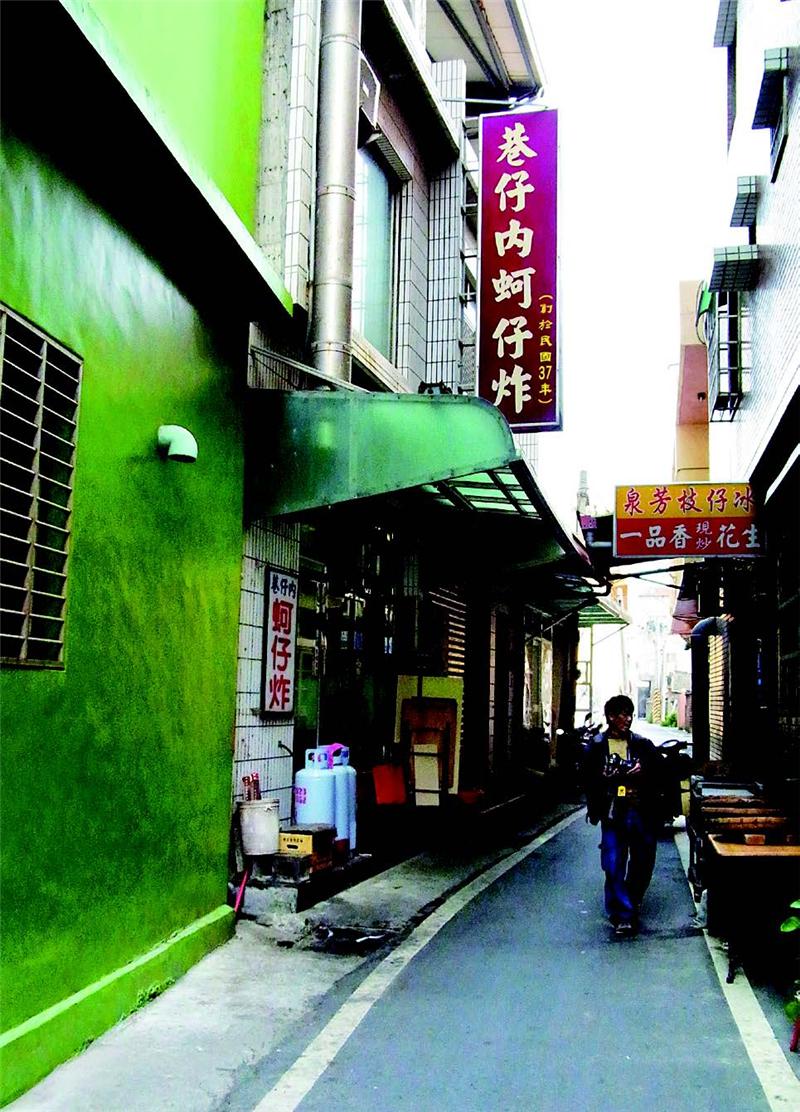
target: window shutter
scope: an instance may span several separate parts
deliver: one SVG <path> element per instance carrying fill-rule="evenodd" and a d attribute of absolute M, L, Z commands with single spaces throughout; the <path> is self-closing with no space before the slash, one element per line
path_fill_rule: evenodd
<path fill-rule="evenodd" d="M 2 371 L 0 375 L 0 465 L 0 528 L 2 547 L 0 562 L 0 654 L 4 663 L 51 666 L 63 663 L 67 570 L 71 524 L 73 478 L 82 362 L 61 345 L 5 307 L 0 306 L 0 344 Z"/>

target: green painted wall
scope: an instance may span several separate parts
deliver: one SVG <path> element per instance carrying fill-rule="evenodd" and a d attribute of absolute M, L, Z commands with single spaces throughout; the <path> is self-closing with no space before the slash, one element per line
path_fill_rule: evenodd
<path fill-rule="evenodd" d="M 246 333 L 232 343 L 211 334 L 197 312 L 128 237 L 41 158 L 10 137 L 4 141 L 0 201 L 0 297 L 84 358 L 73 511 L 65 670 L 57 671 L 5 669 L 0 676 L 2 747 L 2 1023 L 8 1029 L 122 965 L 225 901 L 241 547 L 243 466 L 239 411 L 233 394 L 233 362 L 246 363 Z M 185 424 L 199 440 L 199 459 L 195 465 L 165 463 L 155 453 L 156 428 L 161 423 Z"/>
<path fill-rule="evenodd" d="M 86 22 L 86 9 L 93 9 L 122 59 L 129 76 L 148 92 L 189 156 L 197 162 L 222 191 L 249 230 L 253 232 L 258 164 L 261 74 L 264 30 L 264 0 L 63 0 L 82 25 Z"/>

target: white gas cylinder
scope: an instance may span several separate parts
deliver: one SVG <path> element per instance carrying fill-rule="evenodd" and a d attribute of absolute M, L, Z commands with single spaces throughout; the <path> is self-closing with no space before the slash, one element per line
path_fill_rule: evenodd
<path fill-rule="evenodd" d="M 306 754 L 306 765 L 295 774 L 294 785 L 294 800 L 295 822 L 300 825 L 315 823 L 321 823 L 331 826 L 335 825 L 335 782 L 332 768 L 328 767 L 327 754 L 320 754 L 317 749 L 307 749 Z"/>
<path fill-rule="evenodd" d="M 356 771 L 349 763 L 349 748 L 345 746 L 335 747 L 332 755 L 335 784 L 335 808 L 337 839 L 348 839 L 350 851 L 355 851 L 356 841 Z"/>

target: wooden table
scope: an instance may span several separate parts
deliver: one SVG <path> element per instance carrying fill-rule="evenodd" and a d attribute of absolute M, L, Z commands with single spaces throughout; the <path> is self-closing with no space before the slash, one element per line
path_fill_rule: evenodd
<path fill-rule="evenodd" d="M 800 844 L 785 845 L 781 844 L 771 845 L 751 845 L 727 842 L 721 839 L 720 835 L 710 834 L 709 841 L 719 857 L 736 859 L 743 858 L 753 859 L 764 858 L 800 858 Z"/>
<path fill-rule="evenodd" d="M 729 954 L 727 982 L 733 983 L 745 929 L 756 921 L 774 920 L 776 932 L 780 923 L 788 914 L 789 903 L 800 894 L 800 844 L 749 845 L 723 840 L 719 834 L 708 834 L 707 841 L 710 850 L 708 864 L 708 924 L 710 932 L 720 934 L 728 942 Z M 776 945 L 780 936 L 776 933 Z"/>
<path fill-rule="evenodd" d="M 707 821 L 707 812 L 713 808 L 714 817 L 725 815 L 753 816 L 767 806 L 758 786 L 754 783 L 712 781 L 692 777 L 691 784 L 687 831 L 689 839 L 689 878 L 696 902 L 700 899 L 703 891 L 707 886 L 705 876 L 706 838 L 710 832 Z"/>

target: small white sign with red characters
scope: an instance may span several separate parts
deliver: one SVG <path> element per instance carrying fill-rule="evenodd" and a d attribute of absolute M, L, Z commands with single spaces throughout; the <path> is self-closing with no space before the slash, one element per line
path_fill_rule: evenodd
<path fill-rule="evenodd" d="M 267 568 L 264 659 L 264 711 L 269 714 L 290 714 L 294 712 L 295 690 L 295 668 L 298 592 L 298 578 L 278 569 Z"/>

